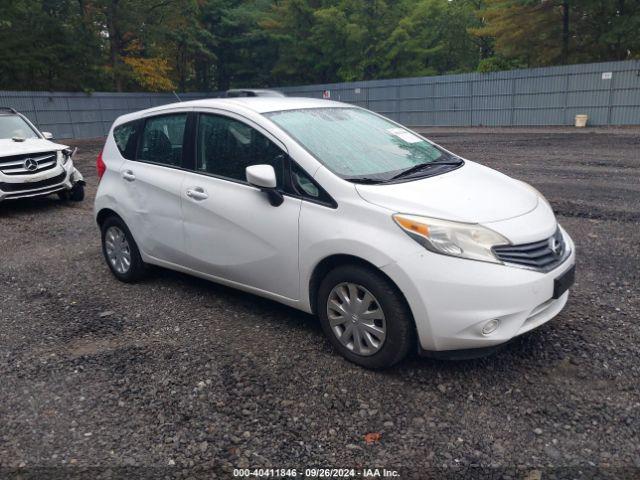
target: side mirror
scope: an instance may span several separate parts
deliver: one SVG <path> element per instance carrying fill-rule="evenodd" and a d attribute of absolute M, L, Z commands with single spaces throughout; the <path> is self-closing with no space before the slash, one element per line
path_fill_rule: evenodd
<path fill-rule="evenodd" d="M 50 132 L 41 132 L 44 138 L 48 140 L 50 140 L 54 138 L 52 133 Z"/>
<path fill-rule="evenodd" d="M 248 183 L 258 188 L 267 194 L 271 205 L 276 207 L 282 204 L 284 200 L 283 195 L 276 189 L 277 185 L 277 179 L 274 168 L 270 165 L 264 164 L 259 165 L 253 165 L 246 168 L 246 178 Z"/>

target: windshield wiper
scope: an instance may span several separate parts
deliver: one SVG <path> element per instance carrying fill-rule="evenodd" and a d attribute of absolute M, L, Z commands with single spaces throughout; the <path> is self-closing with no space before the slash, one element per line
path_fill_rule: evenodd
<path fill-rule="evenodd" d="M 430 167 L 441 165 L 450 165 L 457 166 L 462 164 L 463 160 L 459 158 L 453 158 L 455 159 L 447 160 L 439 160 L 416 165 L 404 170 L 389 179 L 392 180 L 406 177 L 421 171 Z"/>
<path fill-rule="evenodd" d="M 351 178 L 347 178 L 345 179 L 353 183 L 368 184 L 375 184 L 384 183 L 386 180 L 367 177 L 355 177 Z"/>

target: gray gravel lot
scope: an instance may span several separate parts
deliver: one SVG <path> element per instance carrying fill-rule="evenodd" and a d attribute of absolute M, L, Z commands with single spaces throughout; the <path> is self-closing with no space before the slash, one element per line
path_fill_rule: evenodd
<path fill-rule="evenodd" d="M 451 362 L 412 358 L 381 374 L 355 367 L 331 351 L 315 318 L 272 302 L 177 273 L 157 269 L 145 282 L 131 286 L 115 281 L 103 261 L 91 207 L 97 181 L 94 164 L 101 142 L 72 142 L 80 147 L 78 163 L 88 182 L 88 198 L 83 204 L 64 204 L 53 198 L 0 204 L 0 468 L 154 466 L 158 475 L 195 474 L 195 468 L 212 477 L 229 478 L 231 467 L 384 467 L 401 469 L 404 478 L 427 478 L 434 467 L 500 467 L 532 477 L 550 467 L 565 467 L 564 474 L 577 478 L 594 466 L 606 475 L 640 475 L 640 252 L 640 130 L 496 129 L 429 129 L 429 136 L 453 151 L 533 184 L 548 197 L 563 225 L 576 241 L 579 259 L 578 279 L 566 309 L 553 321 L 512 343 L 504 351 L 483 360 Z M 362 437 L 369 432 L 381 432 L 381 440 L 368 446 Z"/>

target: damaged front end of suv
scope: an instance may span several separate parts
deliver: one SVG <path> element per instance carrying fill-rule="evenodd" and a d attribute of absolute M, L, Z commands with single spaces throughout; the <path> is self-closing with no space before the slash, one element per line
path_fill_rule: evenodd
<path fill-rule="evenodd" d="M 76 150 L 51 141 L 52 135 L 47 132 L 40 132 L 25 116 L 10 108 L 0 108 L 0 201 L 25 198 L 46 196 L 55 193 L 63 200 L 80 201 L 84 200 L 84 178 L 74 165 L 73 158 Z"/>

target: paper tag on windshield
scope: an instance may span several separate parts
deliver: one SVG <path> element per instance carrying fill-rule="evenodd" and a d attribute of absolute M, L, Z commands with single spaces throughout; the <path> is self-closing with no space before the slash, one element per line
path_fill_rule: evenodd
<path fill-rule="evenodd" d="M 422 141 L 422 139 L 414 134 L 408 131 L 401 128 L 392 128 L 387 130 L 387 132 L 395 136 L 408 143 L 416 143 Z"/>

